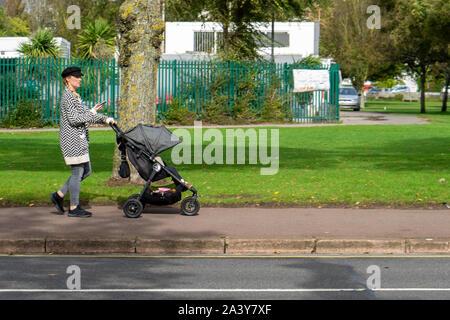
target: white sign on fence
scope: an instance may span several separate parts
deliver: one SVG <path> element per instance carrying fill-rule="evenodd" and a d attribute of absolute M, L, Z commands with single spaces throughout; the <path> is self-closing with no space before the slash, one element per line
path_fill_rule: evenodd
<path fill-rule="evenodd" d="M 298 69 L 293 69 L 294 87 L 294 92 L 299 92 L 322 91 L 326 91 L 330 90 L 330 78 L 328 70 L 320 70 Z"/>

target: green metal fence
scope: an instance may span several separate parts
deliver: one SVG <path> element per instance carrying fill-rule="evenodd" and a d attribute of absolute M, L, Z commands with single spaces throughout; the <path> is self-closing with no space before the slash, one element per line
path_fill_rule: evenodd
<path fill-rule="evenodd" d="M 170 106 L 176 99 L 193 111 L 200 113 L 206 104 L 216 99 L 226 108 L 233 109 L 237 104 L 242 103 L 258 112 L 262 110 L 269 96 L 278 95 L 290 111 L 294 122 L 334 122 L 339 120 L 338 96 L 339 92 L 339 66 L 310 66 L 290 64 L 277 64 L 261 62 L 246 63 L 198 61 L 160 61 L 158 73 L 158 93 L 156 111 L 157 116 L 162 119 Z M 60 75 L 67 66 L 75 65 L 81 67 L 85 76 L 79 92 L 87 106 L 91 107 L 100 102 L 108 101 L 102 112 L 117 119 L 120 83 L 119 69 L 114 60 L 53 59 L 49 58 L 37 59 L 23 58 L 0 59 L 0 121 L 4 116 L 18 107 L 22 101 L 32 101 L 38 105 L 45 120 L 59 122 L 59 101 L 64 87 Z M 330 91 L 323 92 L 293 93 L 293 69 L 328 69 L 330 74 Z"/>
<path fill-rule="evenodd" d="M 242 99 L 256 111 L 261 111 L 269 94 L 277 94 L 290 110 L 293 122 L 335 122 L 339 120 L 338 96 L 339 92 L 339 65 L 324 66 L 320 65 L 315 66 L 292 64 L 277 64 L 261 62 L 246 63 L 197 61 L 161 61 L 159 66 L 158 79 L 157 115 L 162 118 L 174 100 L 178 99 L 192 111 L 201 112 L 204 105 L 214 99 L 220 98 L 220 102 L 231 109 Z M 293 93 L 293 69 L 312 69 L 329 70 L 330 76 L 330 90 L 304 93 Z"/>
<path fill-rule="evenodd" d="M 64 86 L 60 74 L 67 66 L 77 66 L 81 67 L 84 77 L 79 93 L 87 106 L 91 107 L 100 102 L 107 101 L 102 112 L 117 119 L 118 113 L 119 71 L 114 60 L 33 58 L 13 58 L 9 59 L 0 59 L 0 120 L 9 113 L 17 109 L 21 103 L 31 101 L 39 107 L 44 119 L 59 123 L 59 102 Z"/>

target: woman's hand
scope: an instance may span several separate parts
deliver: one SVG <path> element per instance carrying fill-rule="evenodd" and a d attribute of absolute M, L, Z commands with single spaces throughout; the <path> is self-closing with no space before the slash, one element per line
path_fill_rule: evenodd
<path fill-rule="evenodd" d="M 111 124 L 116 124 L 115 120 L 112 118 L 107 118 L 106 123 Z"/>
<path fill-rule="evenodd" d="M 97 112 L 100 111 L 103 107 L 103 105 L 107 102 L 105 102 L 95 105 L 93 109 Z"/>

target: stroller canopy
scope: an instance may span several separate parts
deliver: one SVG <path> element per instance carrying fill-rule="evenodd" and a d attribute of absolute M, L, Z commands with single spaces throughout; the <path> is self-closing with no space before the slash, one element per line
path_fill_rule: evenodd
<path fill-rule="evenodd" d="M 156 155 L 182 142 L 183 141 L 164 126 L 156 126 L 150 125 L 140 124 L 135 127 L 124 133 L 124 136 L 129 139 L 136 143 L 144 146 L 152 155 Z"/>

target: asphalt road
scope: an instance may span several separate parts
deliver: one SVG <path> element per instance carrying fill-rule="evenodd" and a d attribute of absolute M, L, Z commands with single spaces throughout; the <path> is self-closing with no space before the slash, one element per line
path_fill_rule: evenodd
<path fill-rule="evenodd" d="M 373 257 L 369 256 L 341 257 L 322 256 L 282 257 L 265 256 L 255 257 L 230 256 L 224 257 L 163 257 L 125 256 L 116 257 L 106 256 L 48 256 L 0 256 L 0 299 L 47 299 L 51 300 L 68 299 L 185 299 L 208 300 L 212 299 L 229 300 L 249 300 L 358 299 L 366 300 L 379 299 L 450 299 L 450 256 L 405 256 Z"/>

